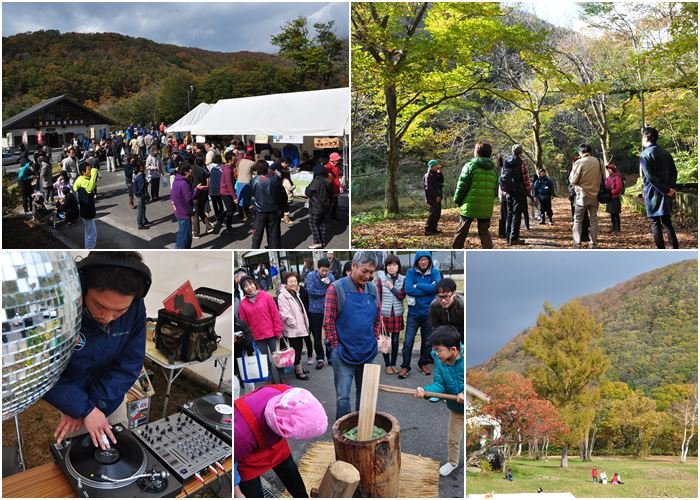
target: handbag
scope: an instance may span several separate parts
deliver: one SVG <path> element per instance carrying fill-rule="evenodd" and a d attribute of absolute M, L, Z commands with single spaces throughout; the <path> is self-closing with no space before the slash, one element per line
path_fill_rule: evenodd
<path fill-rule="evenodd" d="M 168 178 L 164 175 L 161 175 L 160 180 L 160 185 L 162 188 L 166 188 L 169 186 L 169 182 Z"/>
<path fill-rule="evenodd" d="M 262 354 L 259 350 L 256 343 L 253 341 L 253 347 L 254 351 L 252 355 L 248 355 L 244 352 L 241 357 L 237 359 L 239 370 L 239 375 L 244 383 L 251 383 L 267 381 L 269 376 L 267 354 Z"/>
<path fill-rule="evenodd" d="M 281 350 L 282 338 L 285 337 L 280 337 L 277 342 L 277 348 L 272 354 L 272 361 L 276 367 L 281 369 L 290 367 L 294 365 L 294 361 L 295 355 L 294 349 L 290 347 L 286 340 L 285 341 L 286 348 Z"/>
<path fill-rule="evenodd" d="M 601 181 L 598 194 L 597 193 L 597 198 L 600 203 L 606 204 L 612 201 L 612 192 L 610 188 L 606 187 L 605 182 L 605 177 L 604 172 L 602 166 L 602 162 L 599 160 L 601 171 Z"/>
<path fill-rule="evenodd" d="M 391 347 L 391 335 L 386 332 L 386 328 L 382 319 L 380 319 L 381 325 L 382 330 L 377 340 L 378 348 L 379 352 L 386 354 L 390 353 Z"/>

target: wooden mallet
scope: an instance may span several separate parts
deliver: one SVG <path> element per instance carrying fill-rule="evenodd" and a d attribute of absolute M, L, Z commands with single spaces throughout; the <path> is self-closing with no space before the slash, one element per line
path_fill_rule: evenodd
<path fill-rule="evenodd" d="M 379 386 L 380 374 L 380 366 L 376 364 L 364 364 L 363 375 L 358 423 L 358 441 L 365 441 L 371 439 L 374 424 Z"/>

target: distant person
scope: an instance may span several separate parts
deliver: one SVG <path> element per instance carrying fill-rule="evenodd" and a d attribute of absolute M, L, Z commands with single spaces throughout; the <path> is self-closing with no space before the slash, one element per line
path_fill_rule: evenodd
<path fill-rule="evenodd" d="M 143 166 L 136 162 L 132 166 L 134 172 L 133 177 L 132 189 L 137 209 L 136 217 L 138 230 L 142 230 L 149 229 L 147 225 L 149 222 L 146 217 L 146 202 L 148 194 L 148 187 Z"/>
<path fill-rule="evenodd" d="M 178 174 L 176 176 L 171 194 L 171 202 L 178 225 L 178 230 L 176 236 L 176 249 L 189 249 L 192 245 L 192 223 L 191 216 L 193 212 L 192 200 L 198 191 L 199 186 L 192 188 L 189 183 L 189 179 L 191 176 L 191 166 L 188 162 L 180 165 Z"/>
<path fill-rule="evenodd" d="M 334 196 L 333 197 L 331 208 L 330 215 L 333 220 L 339 220 L 338 213 L 338 202 L 339 196 L 343 191 L 341 181 L 342 173 L 340 169 L 340 164 L 342 159 L 341 155 L 336 152 L 330 154 L 328 163 L 325 165 L 328 172 L 328 180 L 332 183 Z"/>
<path fill-rule="evenodd" d="M 539 221 L 540 226 L 545 224 L 545 216 L 547 216 L 550 224 L 553 224 L 552 198 L 554 195 L 555 187 L 553 181 L 547 174 L 545 169 L 541 168 L 538 172 L 538 177 L 533 186 L 534 193 L 537 198 L 539 205 L 540 216 Z"/>
<path fill-rule="evenodd" d="M 593 466 L 591 473 L 593 483 L 595 484 L 599 482 L 599 472 L 597 468 L 597 466 Z"/>
<path fill-rule="evenodd" d="M 96 248 L 97 236 L 95 221 L 96 214 L 95 197 L 98 169 L 93 167 L 91 162 L 85 162 L 81 168 L 81 176 L 77 179 L 73 185 L 73 189 L 77 193 L 80 213 L 80 217 L 83 221 L 84 227 L 84 244 L 86 249 L 92 249 Z"/>
<path fill-rule="evenodd" d="M 600 483 L 603 483 L 601 484 L 605 485 L 609 482 L 608 481 L 607 475 L 604 469 L 600 474 Z"/>
<path fill-rule="evenodd" d="M 494 248 L 489 230 L 490 222 L 493 212 L 493 203 L 498 191 L 498 175 L 495 170 L 495 165 L 491 159 L 492 149 L 491 144 L 479 141 L 475 146 L 474 157 L 464 165 L 458 179 L 453 201 L 460 208 L 460 223 L 452 241 L 452 249 L 464 249 L 472 221 L 476 220 L 482 248 Z"/>
<path fill-rule="evenodd" d="M 527 195 L 530 191 L 531 187 L 529 174 L 527 168 L 527 164 L 522 160 L 523 148 L 521 144 L 517 144 L 512 147 L 512 155 L 505 160 L 504 165 L 499 178 L 499 184 L 506 197 L 507 210 L 505 231 L 507 238 L 507 242 L 509 246 L 520 245 L 524 245 L 525 241 L 520 238 L 520 229 L 523 212 L 527 211 Z"/>
<path fill-rule="evenodd" d="M 282 214 L 284 191 L 281 183 L 274 173 L 269 167 L 266 161 L 262 160 L 255 163 L 257 176 L 252 179 L 251 186 L 256 210 L 252 245 L 252 249 L 260 249 L 263 236 L 267 232 L 267 248 L 271 250 L 281 248 L 281 230 L 280 225 Z"/>
<path fill-rule="evenodd" d="M 333 198 L 333 185 L 328 181 L 326 168 L 319 164 L 314 170 L 314 178 L 305 191 L 308 200 L 309 224 L 313 240 L 313 244 L 308 247 L 311 249 L 320 249 L 325 247 L 328 243 L 325 220 L 330 211 Z"/>
<path fill-rule="evenodd" d="M 25 216 L 32 215 L 32 196 L 34 191 L 33 182 L 36 177 L 31 161 L 28 161 L 23 164 L 18 173 L 18 183 L 23 205 L 24 212 Z"/>
<path fill-rule="evenodd" d="M 465 421 L 464 416 L 464 352 L 459 333 L 456 329 L 450 326 L 442 326 L 434 330 L 430 341 L 432 348 L 431 355 L 435 362 L 435 370 L 433 383 L 416 389 L 415 397 L 423 398 L 426 392 L 433 392 L 456 395 L 457 401 L 447 400 L 448 418 L 448 461 L 440 467 L 439 472 L 442 477 L 450 475 L 459 465 L 461 456 L 460 449 L 463 441 Z"/>
<path fill-rule="evenodd" d="M 425 200 L 429 207 L 429 214 L 426 223 L 424 233 L 426 235 L 435 235 L 442 232 L 438 229 L 438 225 L 441 215 L 441 204 L 443 192 L 444 176 L 441 170 L 442 167 L 438 161 L 433 159 L 428 162 L 428 169 L 423 178 L 423 184 Z"/>
<path fill-rule="evenodd" d="M 507 471 L 506 475 L 506 479 L 509 481 L 513 481 L 513 477 L 512 470 L 509 468 Z"/>
<path fill-rule="evenodd" d="M 612 477 L 611 484 L 616 485 L 620 485 L 625 484 L 621 481 L 621 477 L 620 476 L 616 471 Z"/>
<path fill-rule="evenodd" d="M 679 244 L 672 223 L 673 201 L 676 193 L 677 171 L 673 158 L 668 152 L 657 145 L 658 131 L 651 127 L 645 127 L 642 133 L 642 144 L 645 148 L 640 156 L 640 166 L 643 182 L 643 191 L 647 214 L 651 224 L 652 233 L 657 249 L 664 249 L 665 247 L 662 231 L 666 233 L 669 245 L 674 249 L 679 249 Z"/>
<path fill-rule="evenodd" d="M 316 369 L 322 369 L 325 365 L 325 351 L 322 336 L 326 292 L 330 284 L 334 282 L 335 278 L 329 271 L 330 264 L 326 258 L 320 258 L 317 263 L 317 270 L 313 270 L 313 265 L 310 267 L 305 279 L 305 288 L 308 293 L 309 299 L 309 306 L 308 311 L 310 331 L 313 337 L 314 350 L 316 354 Z M 311 352 L 307 352 L 310 359 L 311 357 Z"/>
<path fill-rule="evenodd" d="M 71 180 L 71 185 L 77 179 L 80 173 L 79 166 L 79 162 L 77 157 L 75 148 L 70 148 L 68 151 L 68 157 L 62 160 L 62 169 L 68 172 L 68 174 Z"/>
<path fill-rule="evenodd" d="M 55 198 L 54 194 L 53 181 L 52 164 L 48 155 L 42 150 L 38 158 L 40 187 L 45 199 L 45 201 L 53 203 Z"/>
<path fill-rule="evenodd" d="M 342 272 L 342 266 L 339 260 L 334 257 L 334 251 L 331 250 L 326 252 L 326 254 L 329 264 L 329 270 L 336 280 L 340 279 L 344 276 Z"/>
<path fill-rule="evenodd" d="M 576 193 L 573 232 L 574 248 L 580 248 L 584 213 L 588 214 L 590 222 L 590 248 L 597 248 L 598 226 L 597 212 L 599 205 L 597 197 L 603 177 L 602 162 L 592 155 L 592 149 L 590 145 L 584 143 L 579 146 L 579 158 L 574 164 L 568 180 L 573 186 Z"/>
<path fill-rule="evenodd" d="M 623 179 L 615 164 L 609 164 L 606 168 L 608 172 L 608 176 L 605 181 L 606 187 L 611 190 L 612 200 L 606 204 L 606 212 L 610 214 L 611 219 L 612 233 L 619 232 L 621 231 L 620 224 L 621 202 L 620 197 L 623 191 Z"/>
<path fill-rule="evenodd" d="M 147 180 L 150 186 L 150 196 L 152 201 L 157 201 L 159 198 L 160 178 L 164 171 L 161 157 L 159 156 L 157 147 L 153 146 L 150 151 L 150 154 L 146 160 L 145 167 Z"/>

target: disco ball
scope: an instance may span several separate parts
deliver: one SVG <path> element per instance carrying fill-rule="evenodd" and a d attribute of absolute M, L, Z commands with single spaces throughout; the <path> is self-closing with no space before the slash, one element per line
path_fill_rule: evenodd
<path fill-rule="evenodd" d="M 71 256 L 66 252 L 3 251 L 0 255 L 1 268 L 2 308 L 0 319 L 2 326 L 2 419 L 6 420 L 20 413 L 43 396 L 58 380 L 69 361 L 80 329 L 82 306 L 82 295 L 76 266 Z"/>

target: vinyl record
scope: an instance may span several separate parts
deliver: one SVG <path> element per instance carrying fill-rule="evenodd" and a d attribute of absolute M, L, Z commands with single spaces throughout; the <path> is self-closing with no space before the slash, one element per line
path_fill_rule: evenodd
<path fill-rule="evenodd" d="M 213 393 L 199 398 L 193 401 L 192 410 L 194 414 L 210 425 L 218 427 L 225 430 L 231 430 L 232 424 L 233 410 L 231 404 L 231 398 L 225 394 L 219 393 Z"/>
<path fill-rule="evenodd" d="M 66 462 L 71 465 L 77 474 L 88 480 L 109 483 L 100 476 L 105 475 L 110 478 L 118 480 L 127 478 L 135 474 L 145 466 L 146 456 L 143 448 L 130 433 L 122 433 L 117 436 L 117 443 L 106 450 L 102 450 L 94 446 L 89 435 L 82 436 L 73 441 L 66 456 Z"/>

